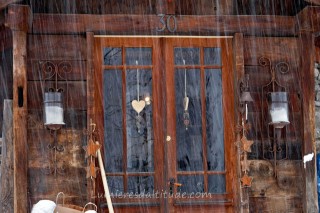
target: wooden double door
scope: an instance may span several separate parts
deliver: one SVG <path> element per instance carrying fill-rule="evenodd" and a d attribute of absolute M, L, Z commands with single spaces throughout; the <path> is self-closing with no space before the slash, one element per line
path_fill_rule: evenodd
<path fill-rule="evenodd" d="M 175 38 L 153 37 L 149 38 L 141 37 L 95 37 L 95 70 L 94 119 L 97 123 L 104 152 L 104 160 L 108 184 L 114 208 L 118 212 L 232 212 L 236 195 L 234 189 L 236 185 L 235 171 L 234 120 L 234 101 L 232 45 L 231 38 L 197 38 L 187 37 Z"/>

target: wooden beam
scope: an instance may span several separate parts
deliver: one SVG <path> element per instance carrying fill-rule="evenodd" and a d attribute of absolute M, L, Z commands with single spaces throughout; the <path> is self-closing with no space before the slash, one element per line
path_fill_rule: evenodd
<path fill-rule="evenodd" d="M 8 12 L 5 18 L 5 26 L 9 27 L 12 30 L 19 30 L 27 32 L 31 29 L 32 21 L 32 17 L 31 12 L 32 14 L 30 7 L 26 5 L 16 5 L 12 4 L 14 5 L 9 5 L 8 10 Z"/>
<path fill-rule="evenodd" d="M 315 130 L 315 115 L 314 100 L 315 94 L 314 87 L 315 89 L 314 72 L 314 35 L 310 32 L 301 32 L 299 35 L 299 44 L 300 66 L 302 96 L 302 110 L 303 114 L 302 120 L 303 120 L 302 124 L 303 144 L 302 153 L 304 157 L 309 156 L 309 158 L 304 164 L 304 202 L 303 200 L 304 208 L 304 212 L 318 212 L 317 187 L 316 164 L 316 159 L 315 138 L 314 134 Z"/>
<path fill-rule="evenodd" d="M 7 7 L 8 5 L 20 2 L 23 0 L 1 0 L 0 3 L 0 10 L 1 10 Z"/>
<path fill-rule="evenodd" d="M 315 5 L 320 5 L 320 0 L 305 0 L 305 1 Z"/>
<path fill-rule="evenodd" d="M 72 14 L 68 15 L 56 14 L 34 14 L 33 19 L 33 33 L 64 34 L 84 33 L 90 31 L 97 35 L 101 34 L 112 35 L 193 35 L 232 35 L 238 32 L 247 35 L 280 36 L 293 36 L 296 34 L 295 27 L 295 17 L 287 16 L 222 16 L 207 15 L 201 16 L 175 16 L 176 20 L 176 32 L 172 33 L 166 30 L 158 33 L 157 28 L 161 28 L 160 17 L 156 15 L 90 15 L 84 14 L 76 15 Z"/>
<path fill-rule="evenodd" d="M 14 213 L 23 213 L 28 211 L 28 196 L 27 192 L 28 180 L 27 172 L 28 168 L 28 156 L 27 133 L 27 59 L 27 32 L 30 28 L 31 12 L 29 6 L 15 5 L 9 5 L 8 12 L 6 19 L 7 26 L 12 30 L 13 50 L 13 146 L 14 160 L 13 164 L 14 168 L 13 176 L 14 184 Z"/>
<path fill-rule="evenodd" d="M 320 31 L 320 7 L 313 7 L 309 6 L 305 8 L 296 16 L 296 24 L 297 32 L 304 30 L 305 31 L 309 31 L 319 35 Z"/>
<path fill-rule="evenodd" d="M 240 132 L 236 132 L 236 140 L 237 152 L 236 161 L 237 163 L 236 168 L 236 172 L 237 172 L 235 176 L 237 179 L 236 184 L 237 184 L 234 188 L 235 198 L 237 198 L 235 202 L 236 206 L 236 212 L 246 213 L 249 212 L 249 208 L 248 201 L 246 206 L 245 203 L 249 198 L 247 192 L 246 194 L 246 189 L 242 188 L 241 185 L 240 181 L 241 175 L 241 168 L 240 161 L 241 163 L 241 159 L 240 136 L 241 138 Z M 238 83 L 240 79 L 244 77 L 245 70 L 244 67 L 244 39 L 243 34 L 239 33 L 234 34 L 233 43 L 233 48 L 235 73 L 236 78 L 235 79 L 235 84 L 233 85 L 239 86 L 239 84 Z M 235 97 L 236 102 L 235 103 L 236 106 L 239 106 L 239 102 L 238 97 L 240 97 L 239 90 L 239 88 L 236 88 L 235 91 L 236 94 Z M 236 111 L 237 125 L 241 125 L 241 115 L 238 110 Z"/>
<path fill-rule="evenodd" d="M 94 66 L 93 62 L 94 58 L 93 59 L 94 53 L 94 34 L 91 32 L 87 32 L 86 35 L 86 40 L 87 60 L 86 69 L 87 71 L 86 80 L 87 86 L 86 84 L 87 92 L 86 90 L 87 102 L 87 130 L 91 130 L 91 120 L 93 123 L 94 109 L 94 78 L 93 80 L 94 72 Z M 87 197 L 89 201 L 94 197 L 95 193 L 95 181 L 94 181 L 90 178 L 88 179 L 87 180 Z M 88 161 L 87 166 L 89 166 L 89 162 Z"/>

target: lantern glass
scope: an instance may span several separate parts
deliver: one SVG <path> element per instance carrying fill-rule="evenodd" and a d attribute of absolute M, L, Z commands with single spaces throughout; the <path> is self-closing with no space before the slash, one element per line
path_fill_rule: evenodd
<path fill-rule="evenodd" d="M 288 101 L 288 97 L 287 92 L 270 92 L 268 98 L 269 112 L 270 116 L 270 120 L 269 124 L 274 125 L 275 128 L 282 128 L 286 125 L 290 123 L 289 120 Z"/>
<path fill-rule="evenodd" d="M 60 92 L 45 92 L 44 95 L 44 125 L 48 127 L 50 129 L 58 129 L 63 125 L 65 125 L 64 120 L 63 112 L 62 93 Z"/>

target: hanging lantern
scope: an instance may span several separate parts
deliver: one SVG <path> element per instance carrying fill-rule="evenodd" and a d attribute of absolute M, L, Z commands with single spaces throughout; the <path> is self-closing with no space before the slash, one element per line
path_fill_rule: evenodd
<path fill-rule="evenodd" d="M 44 92 L 44 125 L 50 129 L 54 130 L 58 129 L 63 125 L 65 125 L 64 121 L 64 117 L 63 100 L 63 96 L 62 91 L 52 92 L 54 91 Z"/>
<path fill-rule="evenodd" d="M 288 97 L 287 92 L 270 92 L 268 95 L 268 102 L 269 110 L 270 120 L 269 124 L 274 125 L 275 128 L 282 128 L 286 125 L 290 123 L 289 121 L 288 104 Z"/>

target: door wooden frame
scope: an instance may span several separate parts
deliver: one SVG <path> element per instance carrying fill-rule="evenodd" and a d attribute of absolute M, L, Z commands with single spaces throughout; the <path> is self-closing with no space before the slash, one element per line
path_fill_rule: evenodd
<path fill-rule="evenodd" d="M 163 143 L 154 143 L 156 152 L 154 155 L 154 162 L 162 162 L 155 167 L 155 190 L 168 190 L 168 179 L 174 172 L 176 165 L 175 163 L 169 163 L 167 159 L 173 159 L 175 150 L 170 143 L 165 142 L 167 136 L 171 136 L 174 141 L 175 136 L 173 130 L 175 129 L 174 122 L 167 122 L 165 118 L 169 116 L 173 119 L 172 113 L 174 110 L 172 96 L 166 95 L 172 88 L 174 78 L 169 79 L 166 73 L 170 72 L 167 68 L 174 65 L 169 63 L 168 57 L 172 57 L 167 52 L 168 44 L 177 38 L 173 37 L 169 38 L 156 36 L 152 37 L 131 36 L 125 37 L 98 36 L 94 38 L 94 65 L 95 69 L 94 82 L 94 121 L 99 128 L 100 133 L 98 139 L 103 145 L 103 128 L 104 124 L 103 117 L 103 107 L 102 92 L 102 67 L 101 47 L 107 44 L 111 46 L 119 46 L 119 44 L 134 45 L 142 41 L 145 43 L 156 45 L 158 53 L 153 55 L 153 79 L 166 79 L 165 83 L 152 83 L 153 97 L 153 115 L 153 122 L 154 130 L 158 131 L 154 136 L 156 141 L 163 141 Z M 235 123 L 234 80 L 232 42 L 232 37 L 197 37 L 195 38 L 191 36 L 192 40 L 201 43 L 206 42 L 210 40 L 223 48 L 222 55 L 222 59 L 223 67 L 229 72 L 223 72 L 223 106 L 229 110 L 224 110 L 224 117 L 226 121 L 224 127 L 225 129 L 224 134 L 225 140 L 229 141 L 225 146 L 225 162 L 227 174 L 227 195 L 215 195 L 214 198 L 218 202 L 206 202 L 202 201 L 194 204 L 195 210 L 201 206 L 207 208 L 211 208 L 230 207 L 235 206 L 234 201 L 237 195 L 233 189 L 236 185 L 236 158 L 231 159 L 236 153 L 236 147 L 231 144 L 235 141 L 234 129 Z M 135 200 L 129 199 L 113 199 L 116 205 L 125 211 L 126 207 L 130 206 L 135 209 L 134 205 L 144 206 L 139 198 Z M 178 204 L 171 199 L 161 197 L 159 204 L 160 208 L 160 212 L 168 212 L 173 206 Z M 158 202 L 154 199 L 143 199 L 145 206 L 156 206 Z M 225 101 L 225 94 L 229 96 L 228 101 Z M 221 204 L 220 200 L 229 200 Z M 97 186 L 99 189 L 99 180 L 97 179 Z M 159 101 L 166 99 L 166 103 Z M 180 205 L 184 205 L 183 199 Z M 164 169 L 166 165 L 169 169 Z M 167 110 L 168 107 L 173 110 Z M 171 88 L 167 86 L 171 84 Z M 125 118 L 123 122 L 125 126 Z M 120 205 L 121 201 L 124 205 Z M 167 92 L 163 93 L 164 89 Z"/>

